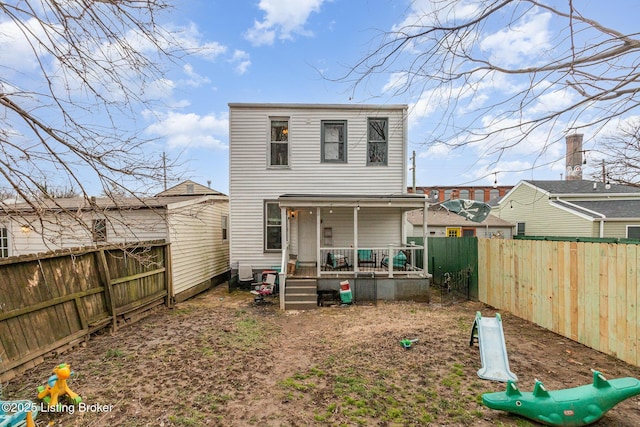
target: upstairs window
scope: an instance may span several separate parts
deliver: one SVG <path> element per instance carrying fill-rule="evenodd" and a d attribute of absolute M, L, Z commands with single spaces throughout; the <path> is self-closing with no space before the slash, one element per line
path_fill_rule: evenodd
<path fill-rule="evenodd" d="M 288 118 L 274 118 L 270 120 L 270 132 L 269 155 L 269 167 L 284 167 L 289 166 L 289 145 L 288 141 L 289 127 L 289 122 Z"/>
<path fill-rule="evenodd" d="M 367 145 L 367 165 L 375 166 L 376 165 L 387 165 L 388 149 L 388 118 L 368 118 Z"/>
<path fill-rule="evenodd" d="M 321 143 L 322 147 L 321 152 L 321 162 L 347 163 L 347 142 L 346 135 L 347 121 L 321 121 Z"/>

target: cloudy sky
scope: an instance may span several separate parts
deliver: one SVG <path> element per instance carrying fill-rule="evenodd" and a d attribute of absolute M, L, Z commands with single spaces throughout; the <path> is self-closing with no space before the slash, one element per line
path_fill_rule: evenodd
<path fill-rule="evenodd" d="M 564 172 L 564 144 L 549 142 L 567 130 L 563 121 L 554 123 L 555 129 L 541 128 L 523 143 L 499 155 L 495 152 L 499 142 L 489 140 L 470 144 L 463 149 L 453 150 L 445 144 L 434 142 L 434 129 L 443 130 L 442 101 L 451 95 L 426 86 L 398 93 L 397 88 L 408 78 L 400 69 L 372 77 L 354 90 L 347 81 L 336 81 L 378 44 L 381 33 L 419 22 L 430 5 L 429 1 L 387 0 L 180 0 L 170 13 L 163 17 L 165 27 L 176 31 L 185 46 L 192 47 L 196 53 L 173 65 L 163 81 L 145 89 L 163 101 L 139 112 L 136 122 L 141 133 L 155 139 L 153 156 L 162 151 L 184 164 L 185 177 L 228 193 L 228 102 L 307 103 L 402 103 L 410 106 L 409 152 L 416 150 L 416 185 L 487 185 L 497 179 L 499 184 L 515 184 L 522 179 L 559 179 Z M 509 27 L 496 21 L 482 30 L 479 47 L 487 57 L 512 66 L 519 66 L 548 54 L 553 49 L 556 20 L 542 9 L 533 9 L 517 25 Z M 515 78 L 494 76 L 473 82 L 473 89 L 453 88 L 458 103 L 452 111 L 459 120 L 454 124 L 460 127 L 471 114 L 476 114 L 476 122 L 488 129 L 495 125 L 496 116 L 477 114 L 499 95 L 505 96 L 521 87 L 522 81 Z M 633 0 L 625 0 L 627 7 L 610 8 L 600 0 L 582 0 L 578 4 L 605 24 L 616 28 L 635 25 L 629 17 L 637 16 L 640 8 Z M 523 115 L 561 106 L 570 101 L 572 94 L 548 89 Z M 25 45 L 14 39 L 0 54 L 3 64 L 23 61 Z M 468 1 L 454 11 L 460 17 L 474 10 Z M 0 21 L 0 34 L 10 34 L 10 29 Z M 613 17 L 608 9 L 629 11 Z M 586 135 L 588 145 L 597 143 Z M 420 53 L 420 46 L 415 45 L 410 48 Z M 518 116 L 507 119 L 517 123 Z"/>

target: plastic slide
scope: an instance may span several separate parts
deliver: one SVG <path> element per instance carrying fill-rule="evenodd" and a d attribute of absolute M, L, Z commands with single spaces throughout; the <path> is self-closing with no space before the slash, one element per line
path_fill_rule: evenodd
<path fill-rule="evenodd" d="M 479 346 L 482 368 L 478 370 L 478 376 L 483 379 L 505 382 L 511 381 L 517 383 L 517 376 L 510 371 L 501 317 L 498 312 L 495 317 L 482 317 L 481 313 L 477 311 L 471 334 L 470 346 L 477 340 Z"/>

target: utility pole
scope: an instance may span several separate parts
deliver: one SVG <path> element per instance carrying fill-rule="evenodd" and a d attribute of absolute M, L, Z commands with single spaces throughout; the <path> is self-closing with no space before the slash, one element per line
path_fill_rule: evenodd
<path fill-rule="evenodd" d="M 412 167 L 410 168 L 412 171 L 412 188 L 413 194 L 416 194 L 416 156 L 415 149 L 412 153 L 412 158 L 411 156 L 412 163 Z"/>
<path fill-rule="evenodd" d="M 606 160 L 602 159 L 602 182 L 606 184 L 607 179 L 606 178 L 605 161 Z"/>
<path fill-rule="evenodd" d="M 167 177 L 166 158 L 166 154 L 164 151 L 162 154 L 163 168 L 164 185 L 164 189 L 166 192 L 167 188 Z"/>

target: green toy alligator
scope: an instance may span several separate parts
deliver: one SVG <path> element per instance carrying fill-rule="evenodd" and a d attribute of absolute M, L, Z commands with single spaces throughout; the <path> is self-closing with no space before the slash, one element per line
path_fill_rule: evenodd
<path fill-rule="evenodd" d="M 640 380 L 632 377 L 607 380 L 597 371 L 593 370 L 593 384 L 553 391 L 547 391 L 542 383 L 536 380 L 533 392 L 520 392 L 514 382 L 508 380 L 506 392 L 487 393 L 482 396 L 483 404 L 489 408 L 513 413 L 547 425 L 556 426 L 583 426 L 596 422 L 609 410 L 619 403 L 629 398 L 640 394 Z"/>

